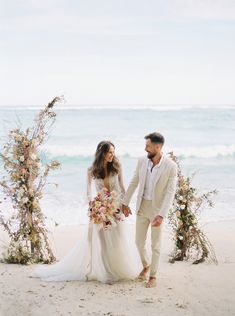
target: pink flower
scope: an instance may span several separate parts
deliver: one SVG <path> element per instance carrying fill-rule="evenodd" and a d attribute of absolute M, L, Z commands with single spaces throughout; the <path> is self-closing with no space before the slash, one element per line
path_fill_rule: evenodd
<path fill-rule="evenodd" d="M 21 169 L 21 174 L 25 175 L 27 172 L 28 171 L 24 168 Z"/>
<path fill-rule="evenodd" d="M 106 211 L 105 206 L 104 208 L 103 206 L 99 209 L 101 213 L 105 213 Z"/>

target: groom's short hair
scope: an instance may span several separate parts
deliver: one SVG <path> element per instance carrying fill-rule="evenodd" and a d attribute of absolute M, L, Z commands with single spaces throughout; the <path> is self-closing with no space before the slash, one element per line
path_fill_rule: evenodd
<path fill-rule="evenodd" d="M 152 143 L 158 144 L 162 144 L 163 145 L 165 141 L 164 136 L 161 134 L 156 132 L 152 132 L 154 133 L 151 133 L 147 135 L 143 138 L 147 139 L 145 140 L 150 139 Z"/>

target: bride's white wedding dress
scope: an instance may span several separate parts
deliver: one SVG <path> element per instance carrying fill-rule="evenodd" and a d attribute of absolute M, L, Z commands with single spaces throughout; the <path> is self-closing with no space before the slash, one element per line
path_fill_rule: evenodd
<path fill-rule="evenodd" d="M 87 228 L 85 235 L 79 239 L 73 249 L 63 258 L 57 263 L 50 265 L 41 265 L 36 268 L 31 275 L 33 277 L 38 277 L 46 281 L 60 281 L 79 280 L 83 281 L 87 280 L 96 280 L 105 283 L 111 283 L 120 280 L 134 279 L 137 275 L 140 265 L 138 255 L 134 243 L 130 244 L 130 238 L 124 215 L 122 214 L 124 220 L 117 223 L 117 226 L 112 226 L 105 231 L 100 225 L 90 222 Z M 120 188 L 118 175 L 109 176 L 109 190 L 112 191 L 114 190 L 120 193 Z M 95 179 L 95 184 L 97 193 L 105 187 L 103 179 Z M 88 180 L 88 199 L 91 194 L 91 184 Z"/>

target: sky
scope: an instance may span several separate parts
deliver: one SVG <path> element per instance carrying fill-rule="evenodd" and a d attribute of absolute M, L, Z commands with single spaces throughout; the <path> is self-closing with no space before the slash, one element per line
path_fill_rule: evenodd
<path fill-rule="evenodd" d="M 55 96 L 65 95 L 66 105 L 162 105 L 167 104 L 188 105 L 235 105 L 235 0 L 57 0 L 0 0 L 0 106 L 21 105 L 31 106 L 45 104 Z"/>

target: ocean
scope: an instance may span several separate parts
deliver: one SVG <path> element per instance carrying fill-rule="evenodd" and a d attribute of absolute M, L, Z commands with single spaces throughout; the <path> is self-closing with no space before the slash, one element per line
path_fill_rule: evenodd
<path fill-rule="evenodd" d="M 214 198 L 215 206 L 211 209 L 206 208 L 201 211 L 201 223 L 217 221 L 231 220 L 235 218 L 235 107 L 229 106 L 194 106 L 154 106 L 90 107 L 68 107 L 57 105 L 57 119 L 50 133 L 50 137 L 42 149 L 43 160 L 57 159 L 62 163 L 62 168 L 50 174 L 41 205 L 50 223 L 56 222 L 61 225 L 74 224 L 83 224 L 87 222 L 86 185 L 86 178 L 87 168 L 91 165 L 97 144 L 102 140 L 111 140 L 115 145 L 117 155 L 122 164 L 125 186 L 127 187 L 135 169 L 138 157 L 146 155 L 144 150 L 145 144 L 144 135 L 154 131 L 159 131 L 165 136 L 166 142 L 164 148 L 165 153 L 172 151 L 178 156 L 183 172 L 186 176 L 195 173 L 193 183 L 198 189 L 200 194 L 214 189 L 218 189 L 218 195 Z M 0 107 L 0 147 L 2 148 L 9 130 L 21 124 L 24 128 L 32 125 L 34 116 L 39 110 L 38 108 L 22 107 Z M 135 195 L 130 203 L 133 210 L 135 203 Z M 9 207 L 4 207 L 3 211 L 9 215 Z M 4 172 L 0 162 L 1 176 Z M 127 221 L 134 222 L 134 216 Z M 58 188 L 52 184 L 57 182 Z"/>

